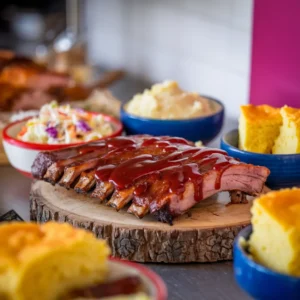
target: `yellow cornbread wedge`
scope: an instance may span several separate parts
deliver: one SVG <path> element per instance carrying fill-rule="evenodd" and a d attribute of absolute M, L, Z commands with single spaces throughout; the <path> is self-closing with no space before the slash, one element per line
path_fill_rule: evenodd
<path fill-rule="evenodd" d="M 280 109 L 272 107 L 268 105 L 261 105 L 255 106 L 250 104 L 239 107 L 241 112 L 239 122 L 239 149 L 252 152 L 270 154 L 275 140 L 279 134 L 280 127 L 282 123 L 282 118 L 280 114 Z"/>
<path fill-rule="evenodd" d="M 255 200 L 251 210 L 252 214 L 252 220 L 253 232 L 249 241 L 249 249 L 255 260 L 265 266 L 275 271 L 286 274 L 296 276 L 300 276 L 300 188 L 294 188 L 292 189 L 284 189 L 280 191 L 270 192 L 260 197 Z"/>
<path fill-rule="evenodd" d="M 283 106 L 280 111 L 283 121 L 283 123 L 280 129 L 280 133 L 278 137 L 275 142 L 273 149 L 273 154 L 293 154 L 300 153 L 300 109 L 297 109 L 286 106 Z"/>
<path fill-rule="evenodd" d="M 96 239 L 93 234 L 82 229 L 75 229 L 70 225 L 51 222 L 42 225 L 33 223 L 14 222 L 5 224 L 0 226 L 0 299 L 19 300 L 56 300 L 61 295 L 67 291 L 75 288 L 80 288 L 103 281 L 107 273 L 107 259 L 110 251 L 105 241 Z"/>

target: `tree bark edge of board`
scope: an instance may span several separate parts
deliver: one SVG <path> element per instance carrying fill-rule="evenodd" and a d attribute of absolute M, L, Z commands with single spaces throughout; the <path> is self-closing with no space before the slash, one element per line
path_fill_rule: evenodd
<path fill-rule="evenodd" d="M 106 240 L 111 249 L 112 256 L 136 262 L 177 263 L 200 262 L 212 262 L 228 260 L 232 260 L 233 256 L 233 246 L 234 240 L 241 229 L 248 225 L 248 224 L 231 227 L 226 227 L 214 229 L 199 229 L 166 231 L 146 228 L 137 228 L 137 229 L 115 226 L 112 224 L 101 223 L 101 221 L 93 221 L 83 217 L 63 211 L 59 211 L 52 207 L 37 193 L 31 192 L 30 199 L 30 220 L 43 223 L 48 221 L 67 222 L 78 228 L 83 228 L 92 231 L 96 237 Z"/>

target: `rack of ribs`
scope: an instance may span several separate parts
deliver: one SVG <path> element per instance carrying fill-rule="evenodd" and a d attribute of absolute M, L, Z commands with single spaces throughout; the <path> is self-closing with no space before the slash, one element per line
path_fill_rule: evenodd
<path fill-rule="evenodd" d="M 164 136 L 165 137 L 154 137 L 146 135 L 131 136 L 111 138 L 86 144 L 55 151 L 39 153 L 32 166 L 32 173 L 35 178 L 65 187 L 98 199 L 99 203 L 104 202 L 117 210 L 129 206 L 127 211 L 142 219 L 148 213 L 156 215 L 158 220 L 172 224 L 173 218 L 186 212 L 200 201 L 222 191 L 229 191 L 232 203 L 242 203 L 246 201 L 246 195 L 257 195 L 261 193 L 270 171 L 265 167 L 247 164 L 231 157 L 223 150 L 204 147 L 196 147 L 193 143 L 181 138 Z"/>

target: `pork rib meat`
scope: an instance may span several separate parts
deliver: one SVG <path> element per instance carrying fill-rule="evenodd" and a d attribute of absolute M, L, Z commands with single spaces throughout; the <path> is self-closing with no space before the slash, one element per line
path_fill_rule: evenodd
<path fill-rule="evenodd" d="M 67 188 L 72 188 L 77 192 L 99 199 L 99 203 L 103 202 L 117 210 L 129 205 L 128 212 L 140 218 L 149 213 L 157 216 L 159 221 L 172 223 L 173 218 L 183 214 L 200 201 L 222 191 L 229 191 L 232 203 L 247 203 L 246 195 L 257 195 L 261 193 L 270 172 L 268 168 L 244 163 L 229 156 L 224 150 L 204 147 L 196 147 L 193 143 L 181 138 L 164 136 L 160 137 L 154 137 L 147 135 L 137 135 L 125 137 L 116 137 L 55 151 L 39 153 L 32 166 L 32 173 L 34 177 L 54 184 L 59 184 Z"/>

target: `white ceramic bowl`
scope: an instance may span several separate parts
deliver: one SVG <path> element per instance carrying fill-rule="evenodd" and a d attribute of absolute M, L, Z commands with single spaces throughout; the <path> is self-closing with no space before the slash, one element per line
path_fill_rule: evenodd
<path fill-rule="evenodd" d="M 16 138 L 17 135 L 30 117 L 8 124 L 3 130 L 3 144 L 6 155 L 11 165 L 24 175 L 31 178 L 31 167 L 38 153 L 42 151 L 46 151 L 57 150 L 68 147 L 78 145 L 81 143 L 51 145 L 45 144 L 34 143 L 26 142 L 21 141 Z M 118 120 L 112 117 L 107 115 L 101 114 L 104 118 L 112 124 L 114 128 L 114 133 L 111 135 L 104 138 L 119 136 L 123 132 L 123 127 L 122 123 Z"/>

